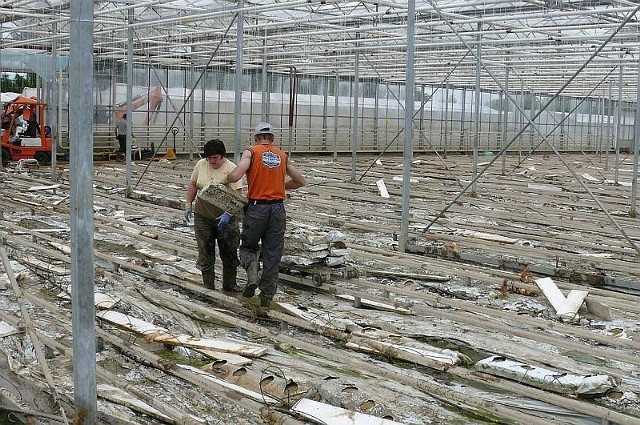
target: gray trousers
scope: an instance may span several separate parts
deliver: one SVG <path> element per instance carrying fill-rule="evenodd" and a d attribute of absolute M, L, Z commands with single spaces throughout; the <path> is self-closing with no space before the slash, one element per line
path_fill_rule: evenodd
<path fill-rule="evenodd" d="M 280 202 L 271 204 L 254 204 L 250 202 L 244 218 L 240 249 L 240 261 L 245 270 L 253 261 L 259 261 L 258 251 L 262 260 L 262 274 L 258 286 L 261 292 L 261 297 L 272 299 L 277 290 L 279 267 L 283 252 L 284 238 L 286 227 L 286 214 L 284 203 Z"/>

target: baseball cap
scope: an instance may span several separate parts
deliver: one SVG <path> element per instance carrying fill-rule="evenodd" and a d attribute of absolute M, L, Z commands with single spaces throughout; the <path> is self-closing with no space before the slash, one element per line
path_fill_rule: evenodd
<path fill-rule="evenodd" d="M 254 136 L 256 135 L 263 134 L 269 134 L 274 135 L 272 125 L 266 122 L 261 122 L 261 123 L 257 125 L 255 129 Z"/>

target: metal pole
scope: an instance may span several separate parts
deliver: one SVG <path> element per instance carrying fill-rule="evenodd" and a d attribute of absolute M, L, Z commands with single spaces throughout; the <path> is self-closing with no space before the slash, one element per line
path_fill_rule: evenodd
<path fill-rule="evenodd" d="M 333 160 L 337 161 L 338 137 L 338 131 L 339 109 L 339 84 L 340 80 L 338 70 L 335 73 L 335 78 L 334 103 L 334 151 Z"/>
<path fill-rule="evenodd" d="M 47 115 L 47 120 L 51 129 L 50 136 L 52 140 L 51 163 L 51 179 L 54 183 L 58 180 L 57 167 L 57 152 L 58 130 L 58 118 L 57 113 L 58 93 L 57 77 L 58 75 L 58 57 L 57 52 L 58 48 L 57 31 L 57 22 L 52 22 L 52 54 L 53 70 L 50 87 L 51 91 L 51 97 L 49 101 Z"/>
<path fill-rule="evenodd" d="M 288 156 L 291 157 L 293 149 L 294 133 L 295 116 L 297 107 L 297 71 L 295 67 L 290 67 L 289 78 L 289 97 L 288 120 Z"/>
<path fill-rule="evenodd" d="M 482 28 L 482 24 L 478 23 L 477 29 L 478 30 L 476 50 L 477 58 L 476 56 L 475 83 L 474 103 L 475 105 L 474 110 L 475 114 L 474 121 L 474 136 L 473 153 L 472 176 L 474 182 L 472 186 L 470 195 L 473 197 L 477 195 L 477 180 L 476 178 L 478 171 L 477 165 L 478 161 L 478 152 L 480 141 L 480 127 L 481 101 L 480 92 L 481 70 L 481 42 L 482 38 L 481 34 Z"/>
<path fill-rule="evenodd" d="M 622 120 L 622 109 L 623 87 L 623 65 L 621 61 L 619 69 L 618 90 L 618 96 L 616 112 L 616 117 L 614 131 L 614 146 L 615 150 L 614 175 L 614 181 L 617 186 L 619 182 L 618 178 L 619 170 L 619 154 L 620 136 Z"/>
<path fill-rule="evenodd" d="M 521 79 L 520 110 L 520 116 L 519 114 L 520 122 L 520 126 L 523 127 L 524 125 L 525 112 L 524 110 L 525 106 L 524 89 L 524 80 Z M 521 163 L 522 153 L 522 149 L 523 139 L 521 135 L 518 142 L 518 162 Z"/>
<path fill-rule="evenodd" d="M 72 314 L 74 394 L 75 411 L 73 424 L 96 424 L 97 400 L 95 346 L 94 272 L 93 205 L 93 131 L 92 126 L 93 96 L 93 0 L 80 0 L 71 2 L 70 39 L 69 93 L 74 101 L 69 103 L 70 115 L 74 117 L 70 122 L 69 134 L 70 142 L 70 204 L 71 250 Z"/>
<path fill-rule="evenodd" d="M 424 130 L 424 109 L 425 89 L 425 85 L 421 83 L 420 88 L 421 106 L 419 112 L 419 124 L 418 128 L 419 132 L 419 145 L 418 149 L 421 151 L 424 150 L 424 137 L 425 139 Z M 375 110 L 377 115 L 378 106 L 376 101 L 376 108 Z M 376 89 L 376 100 L 377 98 L 377 91 Z"/>
<path fill-rule="evenodd" d="M 125 164 L 126 172 L 126 197 L 129 197 L 131 193 L 131 180 L 132 176 L 131 161 L 132 119 L 132 100 L 133 96 L 132 92 L 133 76 L 133 50 L 134 30 L 133 26 L 134 20 L 134 9 L 133 7 L 128 10 L 128 35 L 127 58 L 127 109 L 126 144 L 125 154 L 126 158 Z"/>
<path fill-rule="evenodd" d="M 323 99 L 322 114 L 322 143 L 321 147 L 323 151 L 327 150 L 327 121 L 328 113 L 329 79 L 328 75 L 323 77 L 320 77 L 322 82 L 322 95 Z"/>
<path fill-rule="evenodd" d="M 505 78 L 504 95 L 503 97 L 504 101 L 502 105 L 503 113 L 504 116 L 502 134 L 502 142 L 500 147 L 501 151 L 507 140 L 508 124 L 509 110 L 510 106 L 509 99 L 507 95 L 509 88 L 509 78 L 510 68 L 507 64 L 505 71 Z M 506 161 L 507 151 L 505 150 L 502 154 L 501 162 L 502 168 L 501 175 L 506 175 Z M 509 58 L 507 56 L 507 63 Z M 509 55 L 509 52 L 506 53 Z"/>
<path fill-rule="evenodd" d="M 359 82 L 359 58 L 360 50 L 358 49 L 359 45 L 359 41 L 356 41 L 356 48 L 353 84 L 353 93 L 352 91 L 353 102 L 352 137 L 351 143 L 352 157 L 351 181 L 356 181 L 356 153 L 358 145 L 358 136 L 359 132 L 358 127 L 358 118 Z M 359 40 L 360 36 L 359 31 L 356 35 L 356 40 Z"/>
<path fill-rule="evenodd" d="M 234 139 L 235 144 L 234 155 L 234 162 L 238 163 L 241 155 L 242 135 L 241 125 L 242 123 L 242 90 L 241 86 L 242 80 L 243 56 L 242 45 L 243 47 L 243 25 L 244 21 L 243 10 L 244 3 L 243 0 L 238 0 L 238 15 L 236 33 L 236 53 L 235 88 L 235 95 L 234 126 Z"/>
<path fill-rule="evenodd" d="M 0 70 L 2 70 L 2 37 L 0 37 Z M 4 170 L 4 168 L 2 160 L 2 152 L 0 149 L 0 170 Z M 0 79 L 0 96 L 2 93 L 2 89 L 1 78 Z M 1 73 L 0 76 L 1 77 Z"/>
<path fill-rule="evenodd" d="M 635 217 L 637 216 L 637 190 L 638 166 L 640 143 L 640 108 L 636 107 L 640 104 L 640 58 L 638 61 L 638 67 L 636 103 L 635 120 L 634 124 L 635 128 L 634 147 L 633 145 L 634 153 L 634 159 L 631 194 L 630 216 Z"/>
<path fill-rule="evenodd" d="M 414 104 L 415 76 L 414 60 L 415 14 L 415 0 L 408 0 L 407 7 L 407 34 L 406 69 L 405 94 L 404 111 L 404 135 L 403 176 L 402 195 L 403 193 L 401 227 L 399 241 L 399 248 L 401 252 L 405 252 L 408 235 L 409 216 L 410 206 L 410 187 L 411 167 L 413 156 L 413 118 L 415 105 Z"/>
<path fill-rule="evenodd" d="M 200 138 L 203 142 L 205 137 L 206 119 L 206 102 L 207 98 L 206 95 L 207 69 L 205 68 L 201 73 L 205 76 L 201 81 L 201 86 L 200 119 Z M 175 146 L 174 151 L 175 153 Z"/>
<path fill-rule="evenodd" d="M 607 133 L 606 138 L 607 144 L 605 148 L 605 170 L 608 170 L 608 163 L 609 151 L 611 144 L 611 139 L 610 141 L 612 126 L 612 119 L 611 114 L 613 102 L 612 95 L 612 80 L 609 80 L 608 89 L 608 97 L 606 113 L 607 113 Z"/>
<path fill-rule="evenodd" d="M 449 83 L 445 81 L 444 88 L 444 102 L 445 104 L 444 115 L 441 115 L 441 122 L 440 126 L 441 130 L 441 141 L 443 137 L 444 150 L 443 155 L 446 157 L 449 144 L 448 130 L 449 128 L 448 122 L 449 114 Z M 461 123 L 461 133 L 463 129 L 464 123 Z M 451 120 L 453 121 L 453 114 L 452 112 Z M 464 115 L 464 108 L 462 111 L 462 115 Z M 464 107 L 464 97 L 462 101 Z M 453 148 L 453 143 L 451 145 Z"/>
<path fill-rule="evenodd" d="M 189 127 L 188 134 L 190 139 L 193 140 L 194 134 L 194 124 L 195 102 L 195 96 L 191 96 L 189 102 Z M 189 68 L 189 83 L 191 87 L 191 92 L 194 93 L 197 87 L 194 76 L 195 72 L 193 62 Z M 189 149 L 189 161 L 193 160 L 193 149 Z M 174 145 L 174 155 L 176 150 Z M 201 79 L 198 81 L 202 81 Z"/>
<path fill-rule="evenodd" d="M 261 117 L 263 122 L 269 122 L 269 93 L 268 89 L 267 58 L 267 33 L 266 35 L 267 28 L 265 28 L 265 36 L 263 40 L 263 48 L 262 75 L 262 81 L 261 112 Z"/>

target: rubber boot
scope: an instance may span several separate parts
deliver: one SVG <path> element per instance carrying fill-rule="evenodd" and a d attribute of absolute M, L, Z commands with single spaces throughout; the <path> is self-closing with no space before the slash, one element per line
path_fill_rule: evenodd
<path fill-rule="evenodd" d="M 205 288 L 213 290 L 215 289 L 215 272 L 203 272 L 202 275 L 203 283 Z"/>
<path fill-rule="evenodd" d="M 259 276 L 258 278 L 259 261 L 256 259 L 249 263 L 246 267 L 247 279 L 247 284 L 242 293 L 242 296 L 249 298 L 253 297 L 258 286 Z"/>
<path fill-rule="evenodd" d="M 268 309 L 270 305 L 271 299 L 271 298 L 264 297 L 260 296 L 260 307 Z"/>
<path fill-rule="evenodd" d="M 230 292 L 241 292 L 242 288 L 239 287 L 236 282 L 237 270 L 236 268 L 227 268 L 223 267 L 223 274 L 222 279 L 223 291 Z"/>

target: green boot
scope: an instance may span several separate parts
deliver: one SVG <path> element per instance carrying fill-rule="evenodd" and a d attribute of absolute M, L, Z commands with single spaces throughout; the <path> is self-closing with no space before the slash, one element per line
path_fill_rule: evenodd
<path fill-rule="evenodd" d="M 258 277 L 259 261 L 256 259 L 249 263 L 246 267 L 247 279 L 247 284 L 242 292 L 242 296 L 249 298 L 253 297 L 258 286 L 259 276 Z"/>
<path fill-rule="evenodd" d="M 237 272 L 237 268 L 229 268 L 223 267 L 223 274 L 222 279 L 223 291 L 230 292 L 241 292 L 242 288 L 239 287 L 236 282 Z"/>
<path fill-rule="evenodd" d="M 260 296 L 260 307 L 268 309 L 270 305 L 271 301 L 271 298 L 264 297 Z"/>
<path fill-rule="evenodd" d="M 205 288 L 213 290 L 215 289 L 215 272 L 211 271 L 212 272 L 203 272 L 202 275 L 203 283 Z"/>

